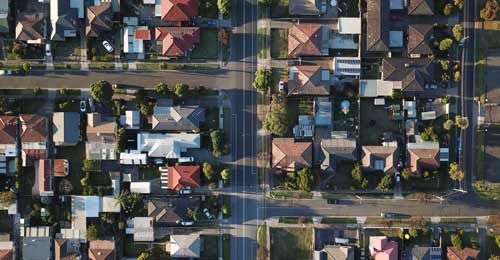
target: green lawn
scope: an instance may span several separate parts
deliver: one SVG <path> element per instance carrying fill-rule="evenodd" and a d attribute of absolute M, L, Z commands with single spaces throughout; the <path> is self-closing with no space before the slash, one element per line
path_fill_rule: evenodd
<path fill-rule="evenodd" d="M 312 197 L 312 193 L 308 192 L 294 191 L 273 191 L 269 194 L 271 198 L 278 199 L 293 199 L 291 198 L 300 199 L 311 199 Z"/>
<path fill-rule="evenodd" d="M 10 233 L 12 230 L 12 218 L 6 213 L 8 212 L 3 210 L 1 211 L 0 212 L 0 232 L 5 233 Z"/>
<path fill-rule="evenodd" d="M 134 242 L 133 237 L 134 236 L 127 235 L 124 240 L 124 253 L 123 251 L 124 256 L 129 257 L 137 257 L 144 251 L 150 247 L 146 244 L 142 244 Z"/>
<path fill-rule="evenodd" d="M 274 58 L 287 58 L 288 56 L 288 30 L 286 29 L 282 29 L 272 28 L 271 31 L 271 57 Z"/>
<path fill-rule="evenodd" d="M 205 117 L 205 121 L 202 123 L 202 127 L 200 127 L 204 130 L 211 130 L 218 129 L 219 125 L 219 115 L 218 108 L 216 107 L 210 107 L 206 109 Z"/>
<path fill-rule="evenodd" d="M 399 125 L 398 121 L 392 120 L 389 118 L 388 113 L 383 106 L 373 106 L 373 99 L 361 99 L 360 125 L 361 133 L 360 132 L 361 145 L 376 145 L 380 144 L 379 140 L 383 132 L 400 132 Z"/>
<path fill-rule="evenodd" d="M 312 218 L 308 217 L 280 217 L 279 219 L 279 223 L 288 224 L 297 224 L 312 223 Z"/>
<path fill-rule="evenodd" d="M 79 63 L 56 63 L 55 65 L 54 63 L 54 68 L 59 70 L 66 69 L 77 70 L 81 69 L 81 64 Z"/>
<path fill-rule="evenodd" d="M 206 259 L 215 259 L 219 256 L 218 251 L 219 245 L 219 237 L 216 235 L 201 235 L 201 250 L 200 254 L 201 258 Z"/>
<path fill-rule="evenodd" d="M 22 99 L 21 101 L 20 99 L 21 107 L 21 111 L 19 112 L 26 114 L 35 114 L 40 111 L 40 109 L 44 106 L 47 101 L 48 100 L 42 99 Z"/>
<path fill-rule="evenodd" d="M 475 224 L 476 222 L 476 218 L 441 218 L 440 221 L 441 224 L 451 224 L 455 223 L 470 224 Z"/>
<path fill-rule="evenodd" d="M 94 70 L 111 70 L 115 68 L 115 64 L 112 62 L 91 62 L 89 65 L 89 69 Z"/>
<path fill-rule="evenodd" d="M 218 43 L 217 30 L 211 29 L 202 28 L 200 34 L 200 42 L 193 50 L 191 54 L 191 58 L 196 59 L 216 59 L 218 56 Z"/>
<path fill-rule="evenodd" d="M 267 58 L 267 52 L 266 43 L 268 36 L 265 28 L 259 28 L 257 31 L 258 50 L 258 58 L 264 59 Z"/>
<path fill-rule="evenodd" d="M 140 169 L 139 176 L 139 180 L 149 180 L 153 179 L 158 178 L 160 177 L 160 173 L 158 167 L 154 166 L 151 166 L 147 167 L 141 167 Z"/>
<path fill-rule="evenodd" d="M 500 183 L 486 182 L 481 181 L 477 181 L 473 183 L 473 186 L 477 194 L 483 198 L 487 199 L 496 200 L 500 200 Z"/>
<path fill-rule="evenodd" d="M 312 259 L 313 236 L 311 228 L 270 228 L 270 240 L 271 238 L 270 253 L 271 259 L 276 260 L 297 260 Z"/>
<path fill-rule="evenodd" d="M 264 247 L 266 246 L 267 232 L 267 227 L 265 223 L 258 227 L 257 234 L 257 244 L 262 247 Z"/>
<path fill-rule="evenodd" d="M 356 218 L 336 217 L 326 217 L 328 218 L 323 218 L 321 222 L 323 224 L 357 224 L 357 222 Z"/>
<path fill-rule="evenodd" d="M 73 56 L 79 56 L 81 55 L 80 42 L 80 38 L 76 37 L 77 38 L 67 38 L 63 43 L 57 42 L 52 42 L 51 44 L 52 54 L 55 59 L 60 58 L 70 58 Z"/>
<path fill-rule="evenodd" d="M 82 173 L 82 162 L 85 158 L 85 142 L 80 142 L 75 146 L 59 147 L 57 151 L 58 151 L 55 157 L 58 158 L 68 159 L 69 163 L 69 175 L 65 178 L 69 179 L 73 187 L 71 194 L 76 195 L 82 195 L 82 189 L 80 181 L 83 176 Z"/>
<path fill-rule="evenodd" d="M 222 259 L 225 260 L 231 260 L 231 235 L 229 234 L 223 234 L 222 241 Z"/>

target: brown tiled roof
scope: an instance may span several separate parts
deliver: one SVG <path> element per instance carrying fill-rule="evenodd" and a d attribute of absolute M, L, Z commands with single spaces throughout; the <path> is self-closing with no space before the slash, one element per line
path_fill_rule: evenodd
<path fill-rule="evenodd" d="M 434 15 L 434 1 L 432 0 L 410 0 L 410 3 L 408 7 L 408 14 L 411 15 Z"/>
<path fill-rule="evenodd" d="M 433 26 L 429 24 L 416 24 L 408 26 L 408 50 L 409 54 L 432 54 L 433 52 L 429 43 L 431 37 L 433 33 Z"/>
<path fill-rule="evenodd" d="M 112 18 L 111 3 L 107 2 L 103 2 L 99 5 L 95 6 L 90 6 L 87 8 L 86 31 L 86 37 L 99 37 L 103 33 L 111 31 L 113 26 Z"/>
<path fill-rule="evenodd" d="M 288 44 L 288 54 L 290 57 L 307 56 L 321 56 L 322 54 L 321 50 L 322 46 L 322 24 L 295 24 L 289 29 Z"/>
<path fill-rule="evenodd" d="M 367 7 L 367 32 L 366 49 L 369 51 L 389 51 L 389 21 L 390 15 L 389 4 L 389 0 L 368 0 Z"/>
<path fill-rule="evenodd" d="M 45 142 L 47 137 L 47 122 L 45 117 L 37 115 L 20 115 L 21 129 L 21 142 Z"/>
<path fill-rule="evenodd" d="M 383 171 L 387 172 L 395 170 L 395 166 L 397 165 L 399 158 L 399 153 L 397 147 L 378 145 L 380 146 L 362 146 L 362 166 L 370 170 L 377 170 L 375 164 L 376 161 L 379 160 L 383 161 Z"/>
<path fill-rule="evenodd" d="M 88 254 L 90 260 L 112 260 L 116 259 L 115 256 L 115 242 L 111 240 L 93 240 L 95 241 L 90 241 L 89 246 Z"/>
<path fill-rule="evenodd" d="M 178 166 L 173 166 L 168 168 L 168 185 L 169 189 L 178 190 L 185 189 L 183 188 L 190 187 L 194 188 L 200 186 L 200 166 L 196 165 L 180 165 Z"/>
<path fill-rule="evenodd" d="M 17 117 L 13 116 L 2 115 L 1 117 L 0 115 L 0 144 L 14 144 L 16 143 L 17 123 Z"/>
<path fill-rule="evenodd" d="M 78 254 L 75 252 L 68 252 L 68 239 L 63 239 L 59 238 L 54 240 L 55 247 L 54 250 L 55 256 L 55 260 L 74 260 L 78 259 Z"/>
<path fill-rule="evenodd" d="M 161 0 L 161 20 L 168 22 L 176 22 L 189 21 L 193 17 L 198 16 L 198 4 L 199 6 L 198 0 Z"/>
<path fill-rule="evenodd" d="M 0 252 L 0 260 L 11 260 L 15 259 L 13 257 L 13 249 L 1 249 Z"/>
<path fill-rule="evenodd" d="M 65 177 L 66 175 L 66 164 L 69 162 L 65 159 L 54 159 L 53 162 L 54 176 L 57 177 Z"/>
<path fill-rule="evenodd" d="M 462 249 L 454 247 L 447 247 L 447 254 L 448 260 L 474 260 L 479 259 L 479 256 L 480 250 L 478 250 L 470 248 L 464 248 Z"/>
<path fill-rule="evenodd" d="M 304 66 L 294 66 L 290 68 L 294 71 L 294 78 L 288 81 L 288 95 L 330 95 L 330 80 L 322 80 L 322 70 L 320 66 L 314 65 L 306 65 Z"/>
<path fill-rule="evenodd" d="M 24 158 L 26 158 L 26 163 L 25 161 L 26 166 L 33 166 L 35 161 L 39 159 L 46 159 L 46 150 L 44 149 L 23 149 L 22 152 Z"/>
<path fill-rule="evenodd" d="M 272 141 L 272 168 L 281 168 L 287 170 L 293 171 L 298 170 L 305 167 L 311 167 L 312 163 L 312 142 L 295 142 L 294 138 L 274 138 Z"/>
<path fill-rule="evenodd" d="M 113 118 L 103 118 L 101 114 L 97 113 L 89 113 L 87 117 L 88 118 L 87 123 L 86 132 L 88 141 L 99 142 L 109 142 L 107 143 L 115 142 L 116 123 Z"/>
<path fill-rule="evenodd" d="M 44 18 L 43 14 L 39 13 L 31 14 L 23 13 L 18 15 L 18 23 L 16 27 L 16 40 L 25 41 L 32 40 L 45 39 L 44 32 L 47 28 L 46 24 L 47 20 Z"/>
<path fill-rule="evenodd" d="M 425 85 L 434 82 L 434 64 L 432 59 L 426 58 L 413 59 L 405 58 L 384 58 L 382 61 L 382 79 L 388 81 L 401 81 L 402 89 L 404 91 L 408 91 L 417 92 L 425 90 Z"/>
<path fill-rule="evenodd" d="M 411 172 L 416 173 L 421 173 L 426 170 L 434 170 L 439 168 L 440 166 L 439 148 L 434 149 L 414 148 L 408 148 L 409 160 L 409 165 Z"/>
<path fill-rule="evenodd" d="M 40 159 L 42 160 L 38 160 L 38 165 L 36 174 L 37 174 L 38 187 L 37 187 L 39 192 L 45 192 L 52 191 L 51 182 L 50 177 L 51 179 L 51 164 L 50 160 L 44 159 Z"/>
<path fill-rule="evenodd" d="M 155 36 L 156 40 L 162 42 L 162 56 L 186 56 L 190 50 L 194 48 L 196 44 L 200 43 L 200 31 L 199 27 L 155 27 Z"/>

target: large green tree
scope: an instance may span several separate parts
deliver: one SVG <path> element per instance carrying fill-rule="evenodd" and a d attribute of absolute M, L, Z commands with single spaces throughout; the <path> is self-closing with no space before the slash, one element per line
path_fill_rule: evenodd
<path fill-rule="evenodd" d="M 217 6 L 219 10 L 222 14 L 227 15 L 229 13 L 231 6 L 231 1 L 229 0 L 217 0 Z"/>
<path fill-rule="evenodd" d="M 98 81 L 100 82 L 93 83 L 90 87 L 91 94 L 94 99 L 101 102 L 105 102 L 106 103 L 111 101 L 113 95 L 113 91 L 112 87 L 109 82 L 105 81 Z"/>
<path fill-rule="evenodd" d="M 274 94 L 272 97 L 270 112 L 268 113 L 263 125 L 264 125 L 264 128 L 273 134 L 280 136 L 283 136 L 287 134 L 289 125 L 287 114 L 287 97 L 283 94 Z"/>
<path fill-rule="evenodd" d="M 483 19 L 488 21 L 495 20 L 496 17 L 499 9 L 499 6 L 497 0 L 487 0 L 483 9 L 481 9 L 480 13 L 480 17 Z"/>
<path fill-rule="evenodd" d="M 457 181 L 463 180 L 465 176 L 464 172 L 460 169 L 458 164 L 456 162 L 452 162 L 449 166 L 450 169 L 449 170 L 450 179 Z"/>
<path fill-rule="evenodd" d="M 392 187 L 393 182 L 393 178 L 392 175 L 385 175 L 380 181 L 376 188 L 376 190 L 383 191 L 387 191 L 391 189 Z"/>
<path fill-rule="evenodd" d="M 180 99 L 182 99 L 187 95 L 189 88 L 190 87 L 186 84 L 181 83 L 177 83 L 174 90 L 175 95 Z"/>
<path fill-rule="evenodd" d="M 297 180 L 297 185 L 299 189 L 299 190 L 308 192 L 311 191 L 313 184 L 314 179 L 310 169 L 308 168 L 304 168 L 298 171 Z"/>
<path fill-rule="evenodd" d="M 259 92 L 263 93 L 267 93 L 268 89 L 269 90 L 273 83 L 272 73 L 271 70 L 267 69 L 260 69 L 255 72 L 255 78 L 253 84 L 253 85 Z"/>

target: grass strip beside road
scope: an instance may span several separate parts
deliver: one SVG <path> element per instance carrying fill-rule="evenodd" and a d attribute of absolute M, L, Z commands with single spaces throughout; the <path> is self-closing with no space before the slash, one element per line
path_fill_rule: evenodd
<path fill-rule="evenodd" d="M 279 223 L 286 224 L 301 224 L 312 223 L 312 218 L 308 217 L 280 217 L 279 219 Z"/>
<path fill-rule="evenodd" d="M 266 43 L 268 36 L 265 28 L 259 28 L 257 31 L 258 49 L 258 58 L 262 59 L 266 59 L 267 57 L 267 50 Z"/>
<path fill-rule="evenodd" d="M 328 218 L 323 218 L 321 222 L 323 224 L 357 224 L 357 222 L 356 218 L 337 217 L 326 217 Z"/>
<path fill-rule="evenodd" d="M 223 234 L 222 237 L 222 259 L 225 260 L 231 260 L 231 235 L 229 234 Z"/>
<path fill-rule="evenodd" d="M 479 180 L 483 180 L 484 178 L 484 169 L 485 147 L 485 133 L 483 128 L 479 126 L 476 130 L 475 148 L 474 156 L 475 154 L 475 163 L 474 165 L 476 169 L 475 170 L 475 174 L 477 179 Z"/>
<path fill-rule="evenodd" d="M 500 200 L 500 183 L 487 182 L 481 181 L 477 181 L 473 183 L 473 186 L 477 194 L 481 197 L 485 199 L 496 200 Z"/>
<path fill-rule="evenodd" d="M 476 218 L 441 218 L 440 221 L 441 224 L 475 224 L 477 223 Z"/>
<path fill-rule="evenodd" d="M 164 63 L 137 63 L 136 68 L 137 66 L 137 70 L 215 70 L 220 68 L 218 64 L 205 63 L 199 64 L 184 64 Z"/>
<path fill-rule="evenodd" d="M 312 194 L 311 192 L 291 191 L 271 191 L 269 194 L 269 196 L 273 199 L 312 199 Z"/>

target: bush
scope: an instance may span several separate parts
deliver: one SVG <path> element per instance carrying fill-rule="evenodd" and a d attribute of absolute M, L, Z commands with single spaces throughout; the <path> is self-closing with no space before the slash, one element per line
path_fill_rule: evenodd
<path fill-rule="evenodd" d="M 310 192 L 312 188 L 314 180 L 313 176 L 309 168 L 304 168 L 298 171 L 297 180 L 297 185 L 299 189 L 299 190 L 303 191 Z"/>
<path fill-rule="evenodd" d="M 106 103 L 110 101 L 113 95 L 113 92 L 112 87 L 109 82 L 105 81 L 100 81 L 96 83 L 94 83 L 90 86 L 91 90 L 90 89 L 92 97 L 98 101 Z"/>
<path fill-rule="evenodd" d="M 175 87 L 174 93 L 179 99 L 183 99 L 186 95 L 188 91 L 189 87 L 187 84 L 177 83 Z"/>
<path fill-rule="evenodd" d="M 458 9 L 462 10 L 464 5 L 464 1 L 462 0 L 454 0 L 454 4 Z"/>
<path fill-rule="evenodd" d="M 388 191 L 392 188 L 393 180 L 392 175 L 385 175 L 380 181 L 376 188 L 376 190 L 383 191 Z"/>
<path fill-rule="evenodd" d="M 401 173 L 402 178 L 406 180 L 408 180 L 410 178 L 411 174 L 411 172 L 409 168 L 404 168 Z"/>
<path fill-rule="evenodd" d="M 483 9 L 482 8 L 480 12 L 480 16 L 483 20 L 492 21 L 490 20 L 495 20 L 497 15 L 498 9 L 499 9 L 497 0 L 487 0 Z"/>
<path fill-rule="evenodd" d="M 217 6 L 219 10 L 222 14 L 227 15 L 229 13 L 231 6 L 231 1 L 229 0 L 217 0 Z"/>
<path fill-rule="evenodd" d="M 16 195 L 14 192 L 10 191 L 2 191 L 4 192 L 0 192 L 0 204 L 7 205 L 9 205 L 16 201 Z"/>
<path fill-rule="evenodd" d="M 287 134 L 289 125 L 287 113 L 287 97 L 283 94 L 274 94 L 272 97 L 270 112 L 268 113 L 263 125 L 265 129 L 273 134 L 280 136 L 283 136 Z"/>
<path fill-rule="evenodd" d="M 453 78 L 454 82 L 460 82 L 461 78 L 461 74 L 459 70 L 455 71 L 453 75 L 454 75 Z"/>
<path fill-rule="evenodd" d="M 455 247 L 461 249 L 462 249 L 463 245 L 462 236 L 458 233 L 456 232 L 452 234 L 450 238 L 451 238 L 451 242 L 454 248 Z"/>
<path fill-rule="evenodd" d="M 222 155 L 223 151 L 223 144 L 224 146 L 223 140 L 223 136 L 220 130 L 214 130 L 210 132 L 210 138 L 212 146 L 212 153 L 215 157 L 219 157 Z"/>
<path fill-rule="evenodd" d="M 440 51 L 446 51 L 452 46 L 453 42 L 453 40 L 449 38 L 444 38 L 446 39 L 441 40 L 439 44 L 439 47 L 438 47 Z"/>
<path fill-rule="evenodd" d="M 450 3 L 448 3 L 444 6 L 443 13 L 446 17 L 447 16 L 451 15 L 452 11 L 453 13 L 454 5 Z"/>
<path fill-rule="evenodd" d="M 463 180 L 465 176 L 463 171 L 460 168 L 459 170 L 459 166 L 456 162 L 452 162 L 449 166 L 449 171 L 450 179 L 457 181 Z"/>
<path fill-rule="evenodd" d="M 123 152 L 124 149 L 126 144 L 126 131 L 124 127 L 120 127 L 115 134 L 116 144 L 116 150 L 119 152 Z"/>
<path fill-rule="evenodd" d="M 434 141 L 434 142 L 438 140 L 438 137 L 436 133 L 435 132 L 433 127 L 426 127 L 423 132 L 420 133 L 420 136 L 423 141 Z"/>
<path fill-rule="evenodd" d="M 86 239 L 89 241 L 99 240 L 100 239 L 100 235 L 98 231 L 96 226 L 95 225 L 91 225 L 87 227 L 86 235 Z"/>
<path fill-rule="evenodd" d="M 454 125 L 454 124 L 453 120 L 447 119 L 449 120 L 447 120 L 443 123 L 443 127 L 444 129 L 449 131 L 450 130 L 451 130 Z"/>
<path fill-rule="evenodd" d="M 452 32 L 454 37 L 456 41 L 460 41 L 463 37 L 463 26 L 460 24 L 455 24 L 452 29 Z"/>
<path fill-rule="evenodd" d="M 216 173 L 214 168 L 210 163 L 206 162 L 204 162 L 202 166 L 202 170 L 204 174 L 207 179 L 207 180 L 211 180 L 215 177 L 215 173 Z"/>
<path fill-rule="evenodd" d="M 225 182 L 223 183 L 228 183 L 230 179 L 231 175 L 231 173 L 230 169 L 226 168 L 227 169 L 222 170 L 220 174 L 222 179 Z"/>
<path fill-rule="evenodd" d="M 267 93 L 267 92 L 271 87 L 273 84 L 272 72 L 268 69 L 260 69 L 255 72 L 255 78 L 253 84 L 254 88 L 256 88 L 259 92 L 263 93 Z"/>
<path fill-rule="evenodd" d="M 160 83 L 155 86 L 155 91 L 157 95 L 164 97 L 169 95 L 170 93 L 170 91 L 167 84 L 161 83 Z"/>
<path fill-rule="evenodd" d="M 34 95 L 38 95 L 41 94 L 41 88 L 39 87 L 35 87 L 33 90 Z"/>

